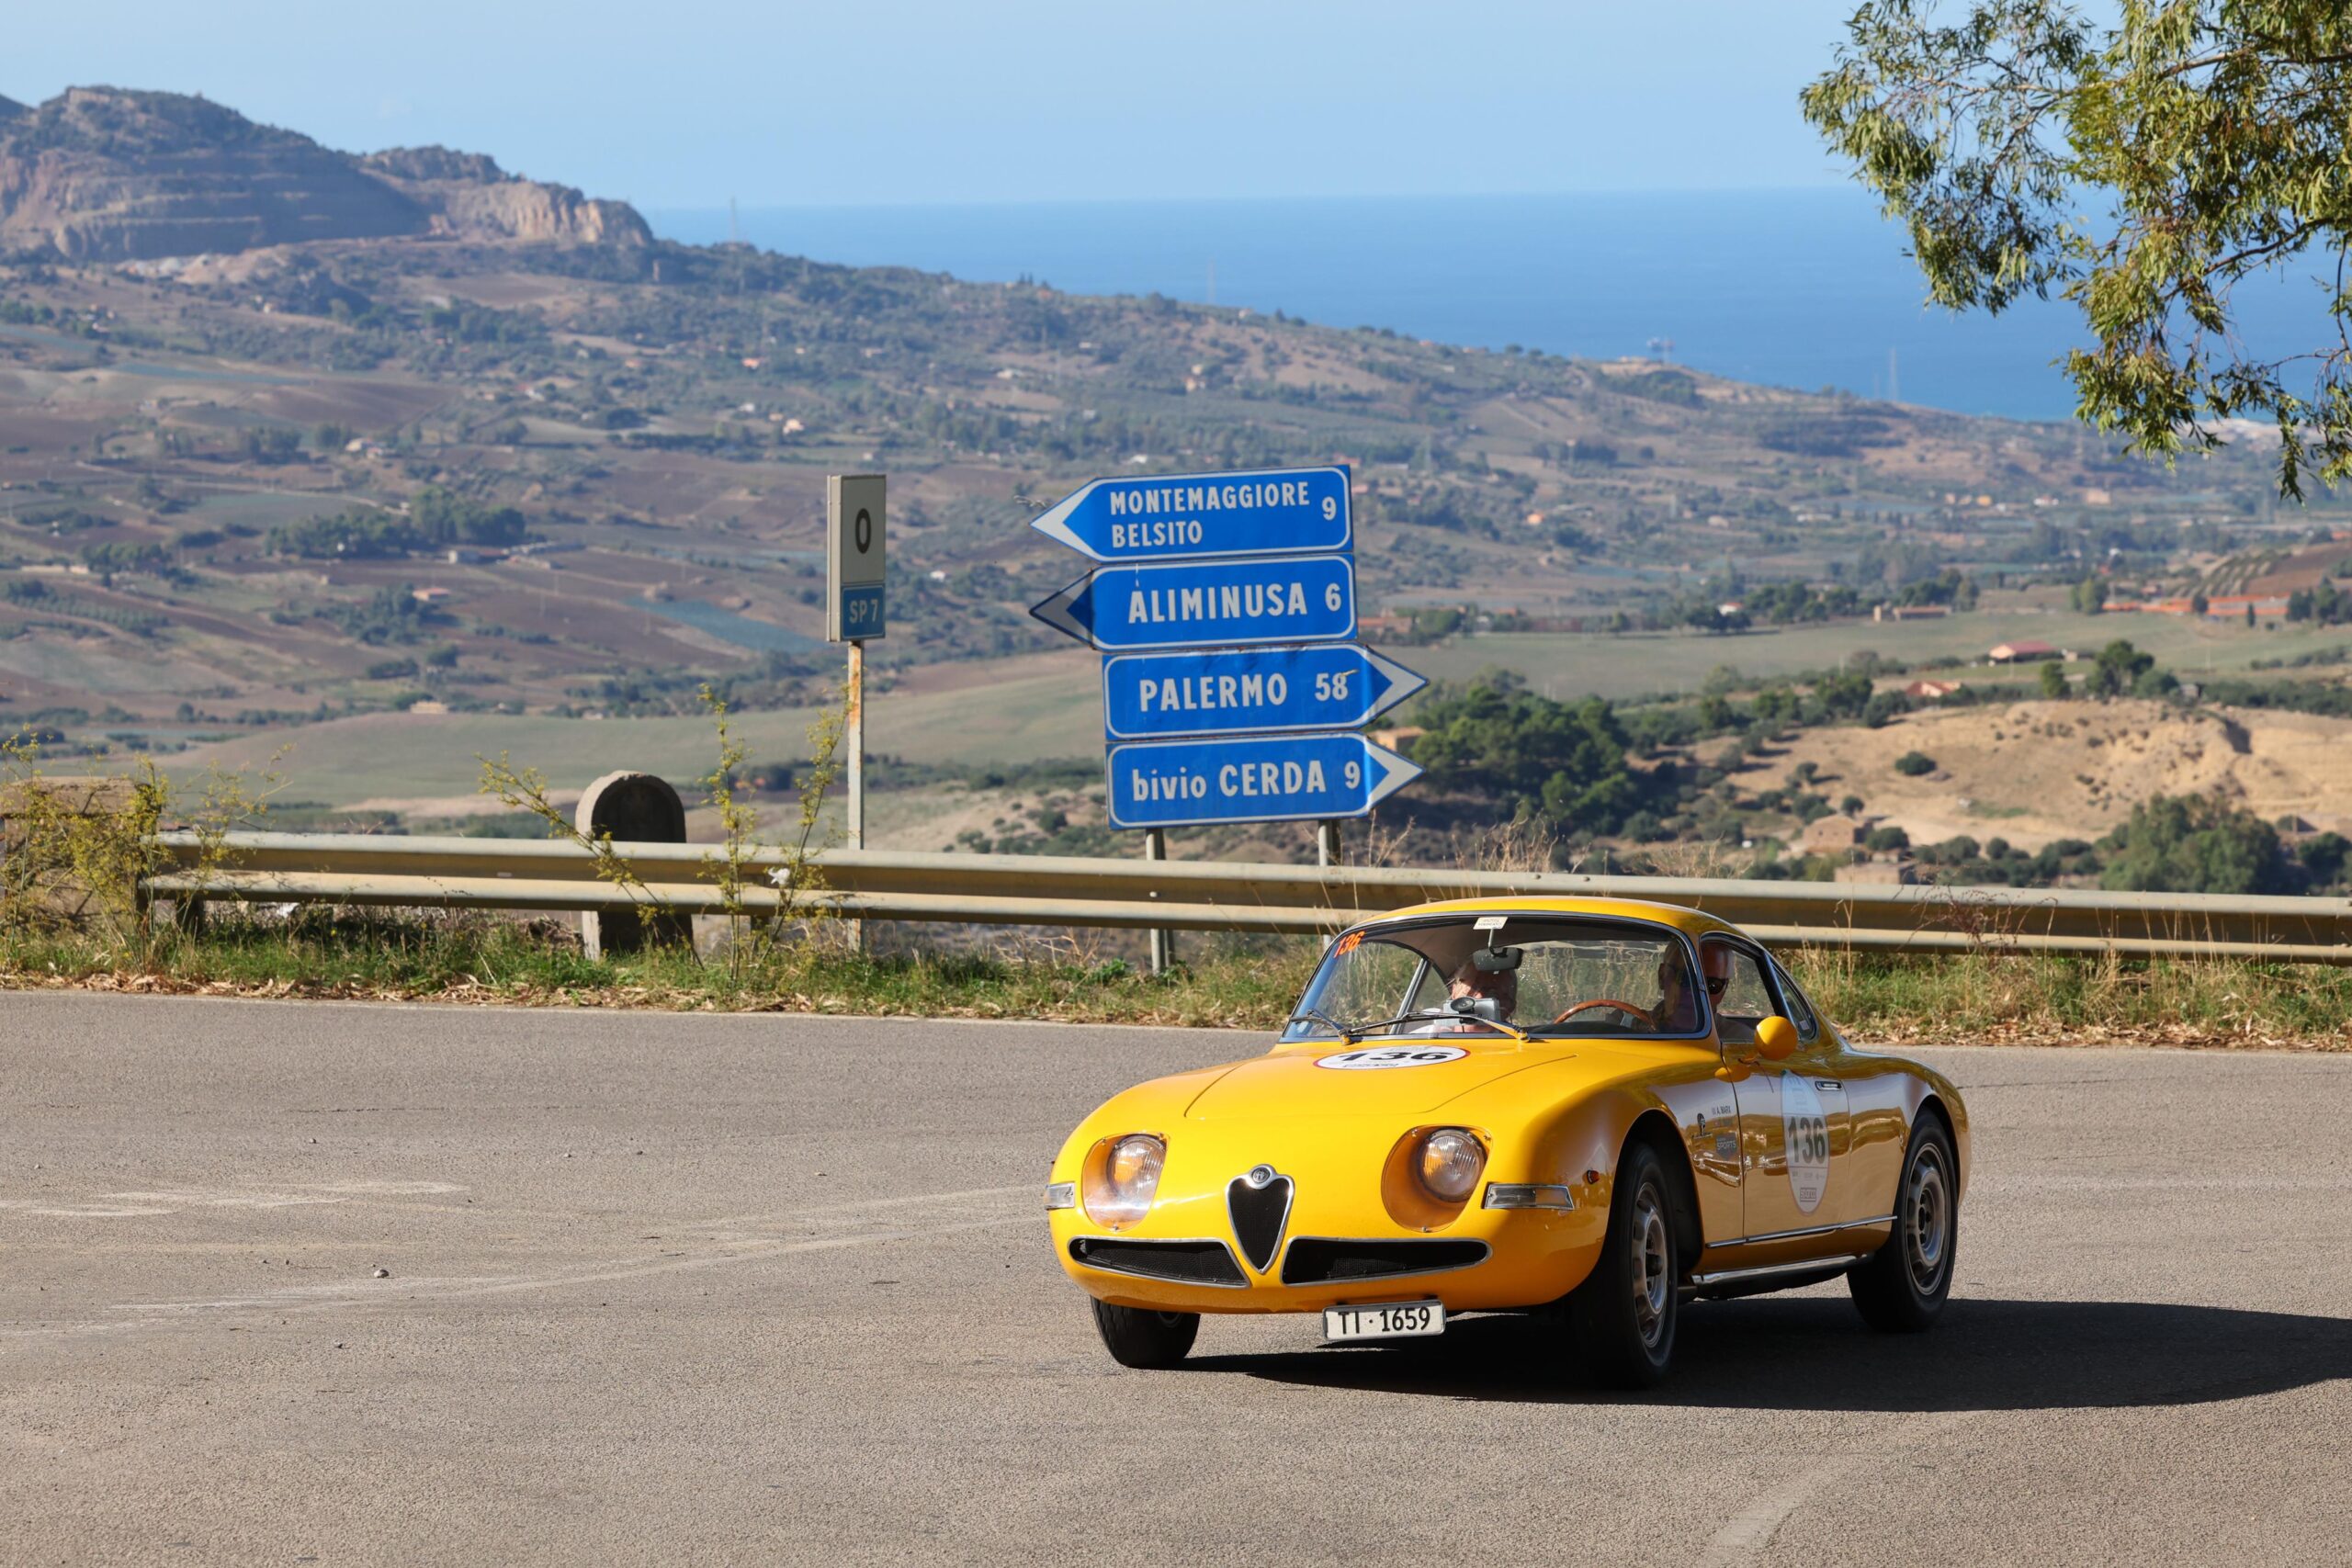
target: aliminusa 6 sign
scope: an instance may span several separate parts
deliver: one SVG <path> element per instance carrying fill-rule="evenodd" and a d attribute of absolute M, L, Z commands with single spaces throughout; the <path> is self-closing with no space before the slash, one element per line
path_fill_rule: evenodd
<path fill-rule="evenodd" d="M 1107 805 L 1114 828 L 1161 828 L 1224 822 L 1340 819 L 1366 816 L 1379 801 L 1419 775 L 1421 768 L 1356 733 L 1236 737 L 1115 745 L 1108 752 Z"/>
<path fill-rule="evenodd" d="M 1343 552 L 1351 545 L 1349 471 L 1343 465 L 1308 468 L 1093 479 L 1034 520 L 1031 526 L 1101 563 Z"/>
<path fill-rule="evenodd" d="M 1223 560 L 1099 568 L 1033 607 L 1032 615 L 1108 653 L 1259 644 L 1345 641 L 1355 635 L 1357 622 L 1353 562 L 1346 556 L 1324 555 L 1256 560 Z"/>

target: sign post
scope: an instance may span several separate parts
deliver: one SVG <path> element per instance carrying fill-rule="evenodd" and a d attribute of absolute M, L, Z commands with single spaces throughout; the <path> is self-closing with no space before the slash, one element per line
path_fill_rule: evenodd
<path fill-rule="evenodd" d="M 827 476 L 827 640 L 847 643 L 842 744 L 847 753 L 846 839 L 851 850 L 865 848 L 863 761 L 865 640 L 886 634 L 886 477 L 881 475 Z M 863 948 L 862 921 L 852 920 L 848 928 L 853 946 Z"/>
<path fill-rule="evenodd" d="M 1148 932 L 1150 971 L 1155 977 L 1165 975 L 1174 964 L 1173 931 L 1154 927 Z M 1163 829 L 1150 829 L 1144 833 L 1144 855 L 1148 862 L 1166 861 L 1166 836 Z"/>
<path fill-rule="evenodd" d="M 1093 479 L 1040 515 L 1031 525 L 1098 564 L 1032 609 L 1033 615 L 1102 653 L 1107 811 L 1112 827 L 1143 830 L 1147 860 L 1163 860 L 1170 826 L 1314 821 L 1319 865 L 1340 863 L 1340 820 L 1364 815 L 1422 771 L 1356 730 L 1425 685 L 1423 679 L 1359 644 L 1350 470 L 1336 465 L 1295 469 Z M 1150 933 L 1154 972 L 1170 963 L 1167 932 Z"/>

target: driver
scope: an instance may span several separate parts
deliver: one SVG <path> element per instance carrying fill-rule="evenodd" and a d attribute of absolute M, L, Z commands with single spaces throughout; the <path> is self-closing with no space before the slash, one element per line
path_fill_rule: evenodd
<path fill-rule="evenodd" d="M 1496 1018 L 1510 1022 L 1519 998 L 1516 969 L 1479 970 L 1472 958 L 1465 957 L 1450 976 L 1448 1001 L 1456 1001 L 1464 998 L 1490 999 L 1494 1002 Z"/>
<path fill-rule="evenodd" d="M 1695 996 L 1688 986 L 1688 968 L 1678 954 L 1669 953 L 1659 964 L 1657 974 L 1661 995 L 1653 1011 L 1660 1033 L 1691 1032 L 1700 1027 L 1700 1011 Z M 1708 996 L 1719 999 L 1726 989 L 1731 975 L 1732 955 L 1729 949 L 1718 943 L 1702 947 L 1701 960 Z"/>
<path fill-rule="evenodd" d="M 1496 1021 L 1508 1023 L 1516 1009 L 1518 995 L 1516 970 L 1479 970 L 1471 957 L 1465 957 L 1449 976 L 1448 1003 L 1482 999 L 1492 1000 Z M 1461 1027 L 1457 1015 L 1449 1011 L 1437 1014 L 1430 1022 L 1409 1032 L 1416 1034 L 1451 1033 Z"/>

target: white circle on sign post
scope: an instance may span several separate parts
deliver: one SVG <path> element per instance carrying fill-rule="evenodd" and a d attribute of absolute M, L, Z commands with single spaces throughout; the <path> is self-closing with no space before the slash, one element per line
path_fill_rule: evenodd
<path fill-rule="evenodd" d="M 1317 1066 L 1340 1070 L 1377 1070 L 1433 1066 L 1463 1058 L 1469 1054 L 1464 1048 L 1452 1046 L 1383 1046 L 1364 1048 L 1328 1055 L 1317 1059 Z"/>
<path fill-rule="evenodd" d="M 1785 1071 L 1780 1078 L 1787 1170 L 1795 1201 L 1801 1212 L 1812 1213 L 1825 1196 L 1829 1172 L 1829 1143 L 1826 1114 L 1821 1099 L 1809 1080 Z"/>

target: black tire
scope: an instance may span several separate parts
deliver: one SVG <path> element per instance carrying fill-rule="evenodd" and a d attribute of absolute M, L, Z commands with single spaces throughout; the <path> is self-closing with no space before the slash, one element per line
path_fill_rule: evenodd
<path fill-rule="evenodd" d="M 1568 1314 L 1583 1377 L 1596 1387 L 1636 1390 L 1659 1384 L 1670 1369 L 1679 1318 L 1679 1255 L 1672 1188 L 1659 1156 L 1648 1145 L 1636 1143 L 1627 1149 L 1618 1169 L 1605 1244 L 1591 1275 L 1567 1297 Z"/>
<path fill-rule="evenodd" d="M 1849 1290 L 1858 1311 L 1872 1329 L 1889 1333 L 1917 1333 L 1932 1325 L 1948 1298 L 1953 1273 L 1958 1225 L 1958 1170 L 1951 1133 L 1932 1111 L 1918 1120 L 1909 1143 L 1896 1195 L 1894 1231 L 1879 1250 L 1847 1274 Z"/>
<path fill-rule="evenodd" d="M 1125 1367 L 1141 1370 L 1157 1370 L 1175 1366 L 1186 1357 L 1195 1341 L 1200 1321 L 1198 1314 L 1162 1312 L 1108 1304 L 1098 1300 L 1092 1303 L 1093 1315 L 1103 1344 L 1115 1360 Z"/>

